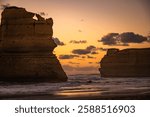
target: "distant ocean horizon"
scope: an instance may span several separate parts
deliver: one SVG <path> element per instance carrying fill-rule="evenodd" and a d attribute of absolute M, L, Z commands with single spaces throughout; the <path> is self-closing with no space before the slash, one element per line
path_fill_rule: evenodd
<path fill-rule="evenodd" d="M 134 78 L 104 78 L 100 77 L 100 74 L 80 74 L 76 75 L 70 75 L 68 76 L 68 80 L 67 82 L 59 83 L 31 83 L 27 84 L 13 83 L 0 82 L 0 99 L 10 99 L 14 97 L 18 100 L 17 96 L 21 96 L 23 98 L 18 99 L 24 99 L 23 97 L 26 96 L 43 95 L 49 95 L 49 99 L 55 99 L 55 98 L 56 96 L 58 100 L 60 96 L 61 97 L 60 99 L 71 99 L 72 97 L 76 98 L 84 97 L 84 96 L 88 97 L 95 96 L 112 95 L 110 94 L 117 95 L 117 94 L 126 95 L 127 95 L 131 93 L 141 94 L 139 93 L 148 94 L 150 93 L 150 78 L 148 77 L 144 78 L 138 78 L 140 77 Z M 28 100 L 28 97 L 24 98 Z"/>

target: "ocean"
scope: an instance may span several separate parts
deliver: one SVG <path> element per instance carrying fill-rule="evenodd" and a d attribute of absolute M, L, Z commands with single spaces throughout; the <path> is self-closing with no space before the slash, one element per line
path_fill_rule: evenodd
<path fill-rule="evenodd" d="M 39 96 L 46 95 L 50 97 L 47 99 L 69 99 L 76 98 L 80 99 L 80 97 L 104 96 L 117 95 L 127 95 L 135 93 L 135 95 L 140 94 L 150 94 L 150 79 L 149 77 L 145 78 L 140 77 L 134 78 L 101 78 L 99 74 L 90 74 L 86 75 L 80 74 L 82 75 L 69 75 L 68 77 L 68 81 L 63 83 L 33 83 L 27 84 L 12 83 L 0 82 L 0 99 L 11 99 L 15 97 L 14 99 L 24 99 L 23 97 L 27 97 L 25 99 L 33 99 L 28 97 L 35 96 Z M 20 97 L 18 98 L 17 97 L 18 95 Z"/>

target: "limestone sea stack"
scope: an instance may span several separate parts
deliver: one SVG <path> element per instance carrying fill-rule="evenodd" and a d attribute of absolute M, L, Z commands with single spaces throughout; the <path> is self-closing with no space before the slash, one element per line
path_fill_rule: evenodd
<path fill-rule="evenodd" d="M 114 49 L 110 49 L 108 50 L 106 55 L 102 59 L 100 63 L 101 67 L 100 69 L 100 73 L 102 77 L 150 77 L 150 48 L 143 48 L 141 49 L 126 49 L 122 50 Z"/>
<path fill-rule="evenodd" d="M 52 18 L 45 19 L 38 14 L 26 11 L 24 8 L 14 7 L 6 7 L 2 13 L 0 32 L 0 81 L 19 81 L 24 82 L 28 81 L 35 82 L 60 82 L 67 81 L 67 77 L 60 64 L 60 63 L 57 58 L 53 53 L 54 48 L 57 46 L 53 40 L 52 38 L 53 32 L 52 25 L 53 27 L 53 22 Z M 35 17 L 37 18 L 37 20 L 32 18 Z"/>

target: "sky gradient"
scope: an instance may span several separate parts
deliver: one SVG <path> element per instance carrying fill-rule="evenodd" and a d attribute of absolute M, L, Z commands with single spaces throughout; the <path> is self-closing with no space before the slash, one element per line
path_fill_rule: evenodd
<path fill-rule="evenodd" d="M 47 18 L 52 17 L 54 21 L 54 25 L 53 27 L 54 33 L 54 37 L 62 42 L 61 45 L 56 48 L 54 53 L 56 54 L 60 61 L 67 74 L 93 73 L 98 73 L 99 63 L 101 59 L 106 53 L 106 49 L 111 48 L 120 48 L 118 49 L 133 48 L 150 47 L 150 43 L 146 41 L 130 43 L 126 43 L 126 45 L 104 45 L 100 40 L 109 33 L 119 33 L 119 36 L 122 36 L 122 33 L 127 32 L 132 32 L 136 34 L 142 35 L 143 37 L 147 37 L 150 32 L 150 0 L 31 0 L 0 0 L 0 5 L 10 4 L 10 6 L 17 6 L 26 8 L 27 11 L 38 13 L 44 12 L 43 17 Z M 83 50 L 88 53 L 82 54 Z M 78 52 L 80 48 L 80 54 Z M 3 10 L 1 9 L 0 13 Z"/>

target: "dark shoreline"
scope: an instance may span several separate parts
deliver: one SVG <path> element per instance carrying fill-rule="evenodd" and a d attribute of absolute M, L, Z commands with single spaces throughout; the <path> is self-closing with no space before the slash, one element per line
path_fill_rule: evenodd
<path fill-rule="evenodd" d="M 89 76 L 83 75 L 83 76 L 78 75 L 76 76 L 69 77 L 69 81 L 64 83 L 35 83 L 24 83 L 22 84 L 18 83 L 14 83 L 8 84 L 5 82 L 1 82 L 1 87 L 0 100 L 150 100 L 150 81 L 149 77 L 143 78 L 99 78 L 99 75 L 87 75 Z"/>
<path fill-rule="evenodd" d="M 150 100 L 150 91 L 148 91 L 144 93 L 145 92 L 141 93 L 143 92 L 138 93 L 138 91 L 134 93 L 132 92 L 123 92 L 125 93 L 121 92 L 107 93 L 96 95 L 86 95 L 80 96 L 82 95 L 74 96 L 65 96 L 50 94 L 39 94 L 31 95 L 33 94 L 25 95 L 15 95 L 11 96 L 13 95 L 7 96 L 0 96 L 0 100 Z"/>

